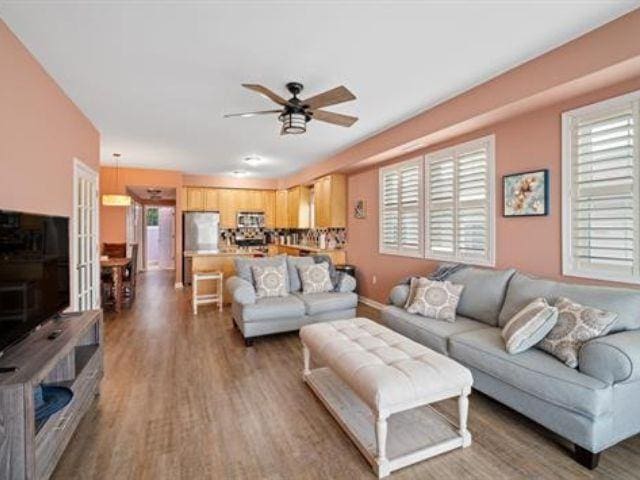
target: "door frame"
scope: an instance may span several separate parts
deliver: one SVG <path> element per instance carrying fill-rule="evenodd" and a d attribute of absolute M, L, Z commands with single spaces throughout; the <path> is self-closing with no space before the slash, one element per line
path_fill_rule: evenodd
<path fill-rule="evenodd" d="M 99 174 L 80 159 L 73 157 L 73 193 L 72 216 L 71 226 L 72 230 L 70 236 L 71 241 L 70 288 L 71 296 L 70 307 L 72 311 L 77 311 L 79 307 L 78 302 L 77 266 L 77 261 L 79 257 L 77 235 L 79 222 L 78 213 L 79 201 L 77 183 L 80 178 L 88 179 L 95 182 L 96 190 L 95 206 L 91 220 L 93 236 L 95 240 L 93 248 L 95 248 L 93 276 L 92 280 L 95 292 L 93 306 L 94 309 L 100 307 L 100 275 L 99 224 L 100 199 L 99 188 Z"/>

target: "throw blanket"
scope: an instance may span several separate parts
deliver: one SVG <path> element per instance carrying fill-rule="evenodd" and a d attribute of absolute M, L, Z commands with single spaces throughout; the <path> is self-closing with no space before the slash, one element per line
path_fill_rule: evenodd
<path fill-rule="evenodd" d="M 467 265 L 456 263 L 443 263 L 433 272 L 427 276 L 430 280 L 437 281 L 445 281 L 450 275 L 467 267 Z M 410 276 L 402 279 L 399 284 L 410 284 L 412 278 L 418 278 L 414 276 Z"/>
<path fill-rule="evenodd" d="M 343 279 L 346 274 L 343 272 L 337 271 L 329 255 L 313 255 L 312 257 L 317 265 L 318 264 L 323 262 L 327 262 L 329 266 L 329 274 L 333 287 L 333 291 L 336 292 L 340 291 L 340 287 Z"/>

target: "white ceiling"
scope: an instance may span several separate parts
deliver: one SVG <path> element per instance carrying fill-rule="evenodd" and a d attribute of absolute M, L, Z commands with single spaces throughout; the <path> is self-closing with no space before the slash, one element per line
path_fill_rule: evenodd
<path fill-rule="evenodd" d="M 129 2 L 123 1 L 79 2 L 0 2 L 0 15 L 48 71 L 102 133 L 101 161 L 109 165 L 112 151 L 122 152 L 121 165 L 182 170 L 187 173 L 224 174 L 244 166 L 241 157 L 257 153 L 265 158 L 263 165 L 250 169 L 253 176 L 271 178 L 289 174 L 333 154 L 423 110 L 638 7 L 640 1 L 568 1 L 454 2 L 270 1 Z M 222 119 L 224 113 L 271 109 L 276 104 L 239 86 L 243 83 L 262 83 L 284 96 L 284 83 L 294 80 L 305 84 L 305 97 L 344 83 L 359 99 L 327 109 L 361 117 L 351 129 L 311 121 L 305 136 L 280 136 L 276 116 Z"/>

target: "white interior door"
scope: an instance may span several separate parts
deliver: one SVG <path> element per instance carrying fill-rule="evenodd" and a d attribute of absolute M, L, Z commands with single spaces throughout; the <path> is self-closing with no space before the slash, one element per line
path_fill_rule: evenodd
<path fill-rule="evenodd" d="M 99 308 L 100 302 L 100 277 L 98 227 L 99 204 L 98 199 L 98 174 L 76 158 L 74 162 L 73 223 L 72 242 L 72 252 L 73 256 L 71 277 L 72 297 L 71 306 L 74 311 L 81 311 Z"/>

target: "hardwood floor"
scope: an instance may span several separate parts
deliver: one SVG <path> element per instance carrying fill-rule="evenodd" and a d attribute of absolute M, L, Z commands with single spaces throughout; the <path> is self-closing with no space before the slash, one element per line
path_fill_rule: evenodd
<path fill-rule="evenodd" d="M 141 275 L 137 299 L 132 309 L 106 316 L 106 362 L 102 393 L 82 422 L 54 474 L 54 480 L 87 479 L 375 479 L 364 458 L 301 379 L 302 356 L 297 333 L 267 337 L 246 348 L 238 331 L 233 328 L 228 309 L 220 314 L 215 307 L 202 307 L 198 316 L 192 315 L 187 290 L 175 292 L 171 273 L 158 271 Z M 473 446 L 436 457 L 393 474 L 392 479 L 512 479 L 523 478 L 550 479 L 640 479 L 640 435 L 607 451 L 602 457 L 599 469 L 592 473 L 573 462 L 554 435 L 489 398 L 475 392 L 470 396 L 469 428 L 473 436 Z M 457 402 L 448 400 L 437 405 L 439 412 L 456 419 Z M 362 306 L 360 314 L 375 318 L 376 311 Z"/>

